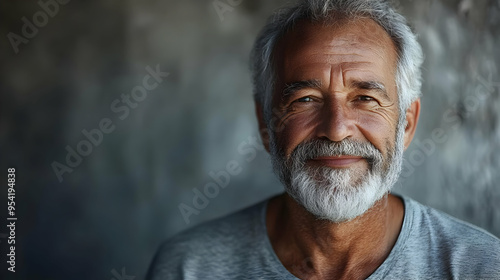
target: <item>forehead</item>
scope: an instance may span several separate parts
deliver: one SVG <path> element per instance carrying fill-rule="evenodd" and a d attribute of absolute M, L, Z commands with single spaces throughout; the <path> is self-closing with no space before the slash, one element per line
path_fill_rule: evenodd
<path fill-rule="evenodd" d="M 298 22 L 295 27 L 281 38 L 276 46 L 274 55 L 276 68 L 279 79 L 286 83 L 291 79 L 303 79 L 304 72 L 310 75 L 325 73 L 334 67 L 341 67 L 346 73 L 353 69 L 351 75 L 379 76 L 381 75 L 393 80 L 397 64 L 397 51 L 390 37 L 383 28 L 371 19 L 361 18 L 354 20 L 344 20 L 334 25 L 329 25 L 304 21 Z"/>

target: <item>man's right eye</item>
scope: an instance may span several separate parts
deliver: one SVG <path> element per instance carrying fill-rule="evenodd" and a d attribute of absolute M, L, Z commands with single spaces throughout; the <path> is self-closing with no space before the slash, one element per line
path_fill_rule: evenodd
<path fill-rule="evenodd" d="M 303 97 L 298 99 L 297 98 L 296 102 L 310 102 L 314 100 L 310 97 Z"/>

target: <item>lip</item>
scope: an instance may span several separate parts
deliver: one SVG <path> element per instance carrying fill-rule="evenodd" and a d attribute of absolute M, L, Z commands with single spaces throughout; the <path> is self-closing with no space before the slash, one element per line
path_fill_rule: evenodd
<path fill-rule="evenodd" d="M 364 157 L 354 156 L 349 156 L 345 155 L 347 156 L 338 156 L 320 157 L 312 159 L 310 161 L 317 164 L 324 165 L 331 167 L 336 168 L 348 167 L 364 159 L 362 158 Z"/>

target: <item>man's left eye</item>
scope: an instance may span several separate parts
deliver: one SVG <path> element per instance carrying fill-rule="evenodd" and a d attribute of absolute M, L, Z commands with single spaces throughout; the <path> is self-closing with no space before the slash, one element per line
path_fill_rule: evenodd
<path fill-rule="evenodd" d="M 367 96 L 358 96 L 358 100 L 361 101 L 371 101 L 375 100 L 374 98 Z"/>

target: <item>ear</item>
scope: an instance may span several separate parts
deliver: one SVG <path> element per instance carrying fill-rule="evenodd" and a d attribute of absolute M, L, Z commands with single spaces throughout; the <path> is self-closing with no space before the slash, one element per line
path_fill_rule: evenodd
<path fill-rule="evenodd" d="M 420 99 L 418 99 L 412 103 L 410 107 L 406 112 L 406 124 L 404 138 L 404 144 L 405 150 L 408 148 L 415 134 L 418 121 L 420 112 L 420 108 L 421 104 Z"/>
<path fill-rule="evenodd" d="M 266 124 L 264 117 L 263 107 L 262 107 L 261 103 L 256 101 L 255 104 L 255 109 L 258 122 L 259 132 L 262 142 L 264 146 L 268 153 L 270 151 L 269 146 L 270 141 L 269 140 L 269 131 Z"/>

